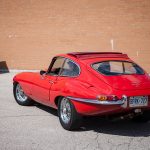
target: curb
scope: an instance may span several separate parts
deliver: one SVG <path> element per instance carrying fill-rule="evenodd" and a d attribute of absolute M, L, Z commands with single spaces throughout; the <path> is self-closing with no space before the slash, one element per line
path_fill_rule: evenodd
<path fill-rule="evenodd" d="M 0 72 L 5 73 L 11 73 L 24 72 L 39 72 L 41 70 L 24 70 L 12 69 L 6 70 L 8 69 L 0 69 Z"/>

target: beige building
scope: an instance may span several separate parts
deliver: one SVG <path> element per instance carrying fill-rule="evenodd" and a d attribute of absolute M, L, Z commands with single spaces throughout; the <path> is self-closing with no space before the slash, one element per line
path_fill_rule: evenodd
<path fill-rule="evenodd" d="M 47 68 L 50 62 L 50 59 L 56 54 L 77 51 L 114 51 L 126 53 L 134 60 L 143 67 L 150 73 L 150 0 L 0 0 L 0 62 L 5 61 L 9 69 L 36 69 Z"/>

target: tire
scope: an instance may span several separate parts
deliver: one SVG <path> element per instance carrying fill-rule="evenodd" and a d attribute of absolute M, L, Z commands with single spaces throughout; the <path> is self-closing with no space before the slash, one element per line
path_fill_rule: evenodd
<path fill-rule="evenodd" d="M 79 128 L 81 124 L 81 119 L 82 119 L 80 115 L 77 112 L 72 102 L 68 99 L 64 97 L 60 99 L 58 103 L 58 112 L 59 120 L 63 128 L 67 130 L 74 130 Z"/>
<path fill-rule="evenodd" d="M 13 87 L 13 91 L 14 97 L 16 101 L 19 105 L 26 106 L 32 105 L 33 103 L 33 102 L 23 91 L 19 83 L 15 83 Z"/>
<path fill-rule="evenodd" d="M 150 121 L 150 110 L 146 111 L 144 111 L 143 114 L 140 115 L 135 117 L 132 119 L 134 122 L 141 123 L 145 123 L 149 121 Z"/>

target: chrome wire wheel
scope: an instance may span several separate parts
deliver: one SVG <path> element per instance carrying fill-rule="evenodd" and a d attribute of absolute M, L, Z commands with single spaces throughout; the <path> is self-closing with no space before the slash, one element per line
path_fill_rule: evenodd
<path fill-rule="evenodd" d="M 17 84 L 16 89 L 16 96 L 17 100 L 21 102 L 25 102 L 28 98 L 25 94 L 23 90 L 19 84 Z"/>
<path fill-rule="evenodd" d="M 70 131 L 76 129 L 80 127 L 82 119 L 81 115 L 77 112 L 73 102 L 67 98 L 65 97 L 61 97 L 58 102 L 58 114 L 60 122 L 63 128 Z"/>
<path fill-rule="evenodd" d="M 68 99 L 67 98 L 63 98 L 61 101 L 60 106 L 60 116 L 62 120 L 65 124 L 68 124 L 70 122 L 71 118 L 71 107 Z"/>

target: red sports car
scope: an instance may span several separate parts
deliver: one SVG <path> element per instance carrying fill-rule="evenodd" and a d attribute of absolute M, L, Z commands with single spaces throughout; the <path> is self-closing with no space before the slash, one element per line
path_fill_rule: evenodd
<path fill-rule="evenodd" d="M 47 71 L 42 70 L 36 73 L 35 72 L 31 73 L 32 72 L 21 73 L 17 75 L 13 78 L 13 87 L 14 96 L 18 104 L 23 105 L 31 105 L 35 101 L 43 104 L 57 109 L 60 122 L 64 129 L 68 130 L 72 130 L 79 127 L 83 116 L 90 116 L 94 115 L 103 116 L 117 116 L 123 118 L 128 117 L 134 119 L 135 121 L 146 122 L 150 120 L 150 76 L 138 65 L 129 58 L 126 54 L 114 52 L 73 52 L 75 53 L 62 54 L 58 55 L 53 58 Z"/>

